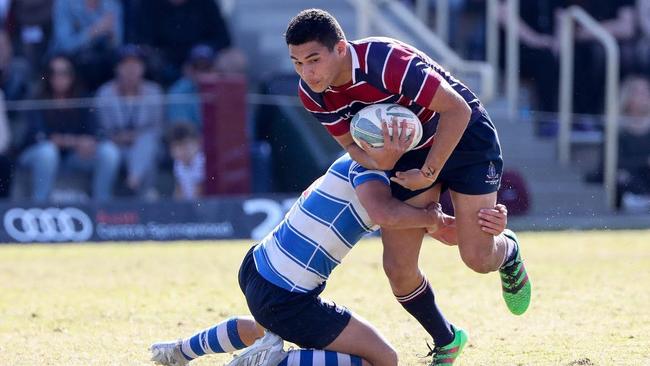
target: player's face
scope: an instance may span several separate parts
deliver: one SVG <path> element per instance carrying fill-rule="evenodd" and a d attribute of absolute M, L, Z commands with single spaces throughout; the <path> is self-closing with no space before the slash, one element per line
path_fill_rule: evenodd
<path fill-rule="evenodd" d="M 322 92 L 330 86 L 340 74 L 341 61 L 345 55 L 345 42 L 341 41 L 335 46 L 333 50 L 329 50 L 326 46 L 316 41 L 312 41 L 299 45 L 289 45 L 290 56 L 296 71 L 304 82 L 306 82 L 310 89 L 318 93 Z"/>

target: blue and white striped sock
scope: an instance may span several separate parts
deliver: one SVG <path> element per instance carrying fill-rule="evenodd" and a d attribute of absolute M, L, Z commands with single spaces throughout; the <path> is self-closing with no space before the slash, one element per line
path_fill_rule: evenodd
<path fill-rule="evenodd" d="M 182 340 L 181 352 L 188 361 L 207 354 L 222 353 L 229 353 L 246 347 L 239 335 L 237 328 L 237 318 L 231 318 L 212 327 L 201 331 L 190 337 Z"/>
<path fill-rule="evenodd" d="M 289 351 L 287 357 L 277 366 L 362 366 L 362 360 L 360 357 L 331 351 L 304 349 Z"/>

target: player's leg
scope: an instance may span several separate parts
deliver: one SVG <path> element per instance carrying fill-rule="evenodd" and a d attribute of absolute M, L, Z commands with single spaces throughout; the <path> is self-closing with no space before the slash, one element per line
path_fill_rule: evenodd
<path fill-rule="evenodd" d="M 163 365 L 184 365 L 196 358 L 209 354 L 224 353 L 228 353 L 245 348 L 253 344 L 256 340 L 264 335 L 264 329 L 250 316 L 238 316 L 223 321 L 213 326 L 200 331 L 189 337 L 177 341 L 154 343 L 150 349 L 152 353 L 151 360 Z"/>
<path fill-rule="evenodd" d="M 400 303 L 425 329 L 432 337 L 436 346 L 430 354 L 433 358 L 433 364 L 444 363 L 453 363 L 454 359 L 458 357 L 467 340 L 467 335 L 462 329 L 452 326 L 446 319 L 436 304 L 433 290 L 426 278 L 419 269 L 418 264 L 419 253 L 425 231 L 421 229 L 411 230 L 382 229 L 382 240 L 384 247 L 383 260 L 384 268 L 395 296 Z M 431 203 L 439 201 L 440 185 L 438 185 L 406 201 L 408 204 L 418 207 L 424 207 Z"/>
<path fill-rule="evenodd" d="M 227 366 L 240 366 L 254 364 L 262 366 L 359 366 L 397 366 L 397 354 L 373 326 L 364 320 L 346 310 L 335 316 L 334 323 L 339 323 L 338 318 L 350 316 L 348 323 L 334 340 L 322 350 L 315 349 L 314 345 L 320 342 L 317 333 L 318 329 L 313 327 L 312 332 L 297 334 L 301 331 L 295 331 L 291 337 L 295 343 L 303 345 L 310 345 L 308 349 L 295 349 L 288 352 L 275 352 L 274 357 L 268 357 L 268 347 L 262 344 L 258 345 L 268 339 L 278 338 L 276 334 L 268 333 L 240 355 L 235 357 Z M 331 320 L 332 314 L 327 310 L 322 315 Z M 313 308 L 310 312 L 314 315 L 319 311 Z M 267 358 L 260 362 L 262 355 Z M 303 318 L 305 313 L 301 312 Z"/>
<path fill-rule="evenodd" d="M 245 296 L 249 309 L 257 322 L 269 331 L 263 338 L 271 338 L 276 335 L 303 348 L 327 350 L 347 354 L 336 357 L 345 365 L 344 359 L 358 366 L 359 357 L 349 357 L 347 353 L 369 358 L 367 360 L 375 365 L 396 365 L 394 351 L 375 329 L 345 308 L 319 298 L 324 288 L 324 284 L 307 293 L 291 292 L 272 284 L 258 273 L 250 250 L 242 263 L 239 274 L 239 284 Z M 258 352 L 247 352 L 248 359 L 241 357 L 229 365 L 247 365 L 249 361 L 258 360 L 257 356 L 262 355 L 267 359 L 273 358 L 278 354 L 273 347 L 257 347 Z M 304 358 L 301 365 L 312 365 Z"/>
<path fill-rule="evenodd" d="M 496 192 L 479 195 L 471 195 L 459 193 L 452 190 L 451 194 L 455 212 L 459 251 L 462 259 L 468 267 L 479 273 L 485 273 L 500 270 L 503 289 L 503 296 L 511 312 L 518 315 L 526 311 L 530 301 L 531 288 L 525 268 L 522 262 L 517 238 L 512 231 L 508 230 L 497 236 L 484 232 L 476 219 L 479 210 L 488 207 L 494 207 L 496 200 Z"/>
<path fill-rule="evenodd" d="M 339 353 L 358 356 L 372 366 L 383 366 L 398 365 L 398 357 L 396 352 L 384 337 L 366 320 L 355 314 L 351 314 L 350 321 L 336 339 L 324 348 L 325 350 L 334 351 Z M 351 365 L 360 365 L 359 360 L 355 360 L 354 356 L 350 356 Z M 342 361 L 331 365 L 346 365 L 345 356 Z M 314 362 L 313 366 L 320 365 L 320 364 Z M 291 366 L 291 364 L 286 365 Z"/>

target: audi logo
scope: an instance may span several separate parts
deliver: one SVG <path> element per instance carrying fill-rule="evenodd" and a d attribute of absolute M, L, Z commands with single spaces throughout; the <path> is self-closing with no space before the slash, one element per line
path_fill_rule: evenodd
<path fill-rule="evenodd" d="M 18 242 L 53 242 L 76 241 L 86 241 L 93 235 L 93 223 L 87 214 L 76 208 L 69 207 L 67 208 L 32 208 L 28 209 L 18 208 L 13 208 L 7 211 L 4 216 L 4 227 L 8 235 Z"/>

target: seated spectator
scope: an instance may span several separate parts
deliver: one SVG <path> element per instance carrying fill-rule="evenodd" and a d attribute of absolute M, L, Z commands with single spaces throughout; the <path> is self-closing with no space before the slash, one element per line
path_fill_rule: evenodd
<path fill-rule="evenodd" d="M 194 124 L 181 122 L 174 125 L 170 130 L 169 137 L 170 153 L 174 161 L 174 169 L 175 185 L 174 198 L 185 200 L 190 200 L 198 198 L 202 196 L 203 186 L 205 179 L 205 157 L 202 151 L 201 140 Z"/>
<path fill-rule="evenodd" d="M 80 89 L 71 59 L 63 56 L 56 56 L 51 59 L 36 98 L 51 100 L 54 105 L 46 109 L 27 112 L 30 129 L 28 146 L 21 154 L 19 160 L 20 166 L 31 169 L 32 179 L 32 198 L 38 202 L 47 201 L 52 191 L 60 167 L 71 170 L 93 172 L 92 194 L 97 201 L 105 201 L 111 197 L 113 184 L 118 170 L 119 152 L 111 141 L 99 141 L 97 134 L 97 126 L 87 107 L 72 107 L 69 100 L 85 96 Z"/>
<path fill-rule="evenodd" d="M 556 29 L 554 20 L 556 12 L 561 8 L 563 0 L 541 0 L 537 1 L 522 1 L 520 5 L 520 17 L 518 21 L 518 27 L 520 46 L 520 77 L 531 82 L 534 87 L 536 101 L 535 110 L 550 112 L 557 112 L 557 103 L 559 63 L 556 55 L 558 47 L 558 41 L 555 36 Z M 503 27 L 507 28 L 508 22 L 506 1 L 502 1 L 499 10 L 499 20 Z M 501 43 L 502 56 L 505 56 L 505 38 Z"/>
<path fill-rule="evenodd" d="M 619 195 L 622 200 L 623 204 L 634 205 L 640 202 L 645 202 L 645 210 L 650 209 L 650 163 L 650 82 L 647 78 L 639 76 L 633 76 L 626 79 L 621 89 L 621 109 L 623 116 L 619 138 L 619 152 L 618 175 Z"/>
<path fill-rule="evenodd" d="M 28 63 L 22 58 L 15 57 L 12 44 L 8 34 L 4 30 L 0 29 L 0 89 L 4 90 L 6 100 L 17 100 L 24 99 L 28 93 L 30 72 Z"/>
<path fill-rule="evenodd" d="M 9 32 L 16 48 L 17 53 L 24 57 L 29 63 L 32 70 L 40 70 L 43 66 L 43 60 L 46 55 L 51 37 L 52 29 L 52 10 L 53 0 L 21 0 L 19 1 L 13 1 L 11 5 L 12 22 L 10 26 Z"/>
<path fill-rule="evenodd" d="M 575 68 L 574 86 L 574 109 L 575 113 L 594 114 L 602 113 L 604 96 L 603 89 L 605 82 L 605 56 L 603 47 L 596 41 L 592 33 L 582 27 L 578 27 L 575 32 L 576 45 L 575 52 L 575 64 L 581 66 Z M 620 0 L 616 1 L 606 0 L 567 0 L 567 5 L 577 5 L 582 7 L 604 27 L 618 42 L 621 52 L 621 70 L 623 74 L 629 71 L 630 66 L 633 62 L 630 58 L 629 48 L 634 42 L 636 36 L 635 7 L 635 0 Z"/>
<path fill-rule="evenodd" d="M 53 26 L 54 30 L 53 51 L 66 53 L 72 55 L 78 67 L 80 75 L 91 91 L 111 77 L 111 67 L 117 50 L 123 42 L 123 28 L 122 9 L 120 3 L 116 0 L 55 0 L 53 11 Z"/>
<path fill-rule="evenodd" d="M 12 176 L 12 162 L 7 153 L 8 153 L 11 137 L 10 130 L 8 124 L 8 120 L 4 103 L 4 96 L 0 88 L 0 199 L 6 198 L 10 195 Z"/>
<path fill-rule="evenodd" d="M 650 74 L 650 0 L 637 0 L 637 15 L 640 31 L 639 37 L 636 49 L 636 65 L 637 71 L 646 74 Z"/>
<path fill-rule="evenodd" d="M 157 162 L 157 156 L 159 152 L 163 118 L 162 89 L 158 84 L 144 79 L 145 69 L 144 57 L 139 47 L 132 45 L 125 45 L 120 52 L 120 59 L 115 69 L 116 75 L 115 79 L 106 83 L 98 90 L 96 98 L 96 113 L 103 131 L 119 148 L 121 152 L 121 160 L 125 162 L 127 170 L 126 186 L 141 197 L 150 197 L 154 193 L 153 188 Z"/>
<path fill-rule="evenodd" d="M 157 51 L 154 74 L 160 77 L 160 81 L 166 86 L 180 78 L 182 66 L 194 45 L 201 44 L 208 44 L 216 51 L 229 47 L 231 43 L 230 35 L 217 3 L 213 0 L 144 0 L 141 21 L 140 42 L 152 47 Z"/>
<path fill-rule="evenodd" d="M 200 92 L 198 83 L 202 76 L 206 74 L 212 74 L 215 70 L 214 66 L 215 56 L 214 50 L 209 45 L 198 45 L 193 48 L 191 52 L 185 68 L 185 76 L 174 83 L 169 89 L 170 100 L 167 106 L 167 121 L 185 121 L 193 123 L 200 129 L 202 125 L 201 103 L 199 95 Z M 183 97 L 183 101 L 175 101 L 173 97 Z"/>

